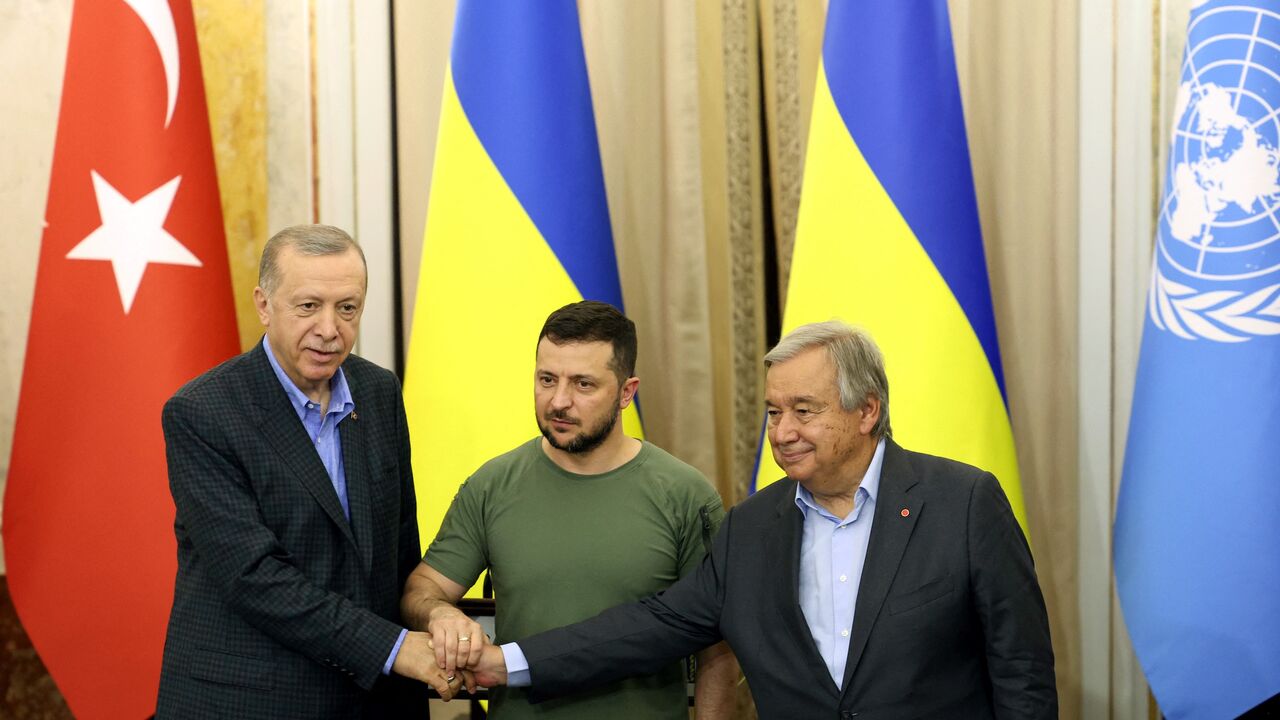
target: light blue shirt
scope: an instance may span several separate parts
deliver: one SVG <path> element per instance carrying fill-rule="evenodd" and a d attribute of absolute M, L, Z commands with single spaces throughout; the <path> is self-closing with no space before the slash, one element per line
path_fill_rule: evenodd
<path fill-rule="evenodd" d="M 800 557 L 799 590 L 800 604 L 811 633 L 837 687 L 842 687 L 857 596 L 874 516 L 886 441 L 881 438 L 855 495 L 854 508 L 847 518 L 839 518 L 817 504 L 808 490 L 797 484 L 795 503 L 804 517 Z M 528 661 L 516 642 L 501 645 L 508 676 L 507 683 L 511 688 L 531 685 Z"/>
<path fill-rule="evenodd" d="M 873 521 L 885 444 L 881 439 L 855 495 L 853 509 L 846 518 L 839 518 L 815 502 L 811 493 L 802 486 L 797 486 L 795 504 L 804 517 L 800 555 L 799 582 L 799 602 L 812 636 L 836 686 L 842 686 L 859 587 Z"/>
<path fill-rule="evenodd" d="M 345 470 L 338 424 L 353 411 L 354 405 L 349 387 L 341 366 L 330 380 L 330 400 L 328 408 L 321 408 L 305 394 L 281 368 L 267 339 L 264 335 L 263 342 L 269 361 L 315 448 L 329 476 L 345 515 L 349 521 L 350 514 Z"/>
<path fill-rule="evenodd" d="M 305 394 L 281 368 L 270 345 L 268 338 L 264 335 L 263 343 L 269 363 L 287 395 L 314 446 L 331 482 L 346 517 L 350 521 L 350 511 L 341 442 L 338 424 L 354 411 L 354 404 L 348 383 L 340 366 L 330 381 L 330 399 L 328 408 L 321 408 Z M 407 633 L 402 627 L 398 638 L 383 668 L 383 674 L 389 674 Z"/>

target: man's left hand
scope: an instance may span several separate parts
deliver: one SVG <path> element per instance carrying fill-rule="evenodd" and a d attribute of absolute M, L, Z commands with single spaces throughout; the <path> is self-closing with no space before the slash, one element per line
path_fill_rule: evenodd
<path fill-rule="evenodd" d="M 434 651 L 438 667 L 445 671 L 446 675 L 452 675 L 460 668 L 466 668 L 480 661 L 482 649 L 489 641 L 481 625 L 451 605 L 441 604 L 431 610 L 428 628 L 431 638 L 431 646 Z"/>

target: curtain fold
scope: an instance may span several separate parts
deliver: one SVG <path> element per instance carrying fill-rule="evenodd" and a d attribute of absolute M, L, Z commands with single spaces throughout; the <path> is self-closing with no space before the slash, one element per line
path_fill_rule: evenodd
<path fill-rule="evenodd" d="M 1019 457 L 1032 548 L 1051 620 L 1062 717 L 1079 717 L 1081 698 L 1078 531 L 1079 527 L 1077 373 L 1078 362 L 1077 235 L 1077 9 L 1068 4 L 1042 3 L 991 4 L 969 0 L 953 0 L 951 7 L 959 73 L 997 323 L 1000 331 L 1010 410 Z"/>

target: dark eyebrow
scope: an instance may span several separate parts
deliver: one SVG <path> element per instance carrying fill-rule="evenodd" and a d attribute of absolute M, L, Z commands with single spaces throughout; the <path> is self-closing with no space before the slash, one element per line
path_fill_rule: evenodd
<path fill-rule="evenodd" d="M 599 382 L 598 376 L 587 374 L 577 374 L 568 377 L 571 382 L 579 382 L 585 380 L 593 382 Z M 535 368 L 535 376 L 543 376 L 560 377 L 556 372 L 542 368 Z"/>

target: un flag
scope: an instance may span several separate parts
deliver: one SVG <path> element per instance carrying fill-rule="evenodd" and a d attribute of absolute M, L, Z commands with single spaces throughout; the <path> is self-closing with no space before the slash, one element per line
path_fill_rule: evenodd
<path fill-rule="evenodd" d="M 1280 7 L 1275 3 L 1208 2 L 1192 11 L 1177 101 L 1142 344 L 1115 527 L 1115 572 L 1126 623 L 1155 698 L 1169 718 L 1224 718 L 1237 716 L 1280 692 L 1280 336 L 1280 73 Z"/>

